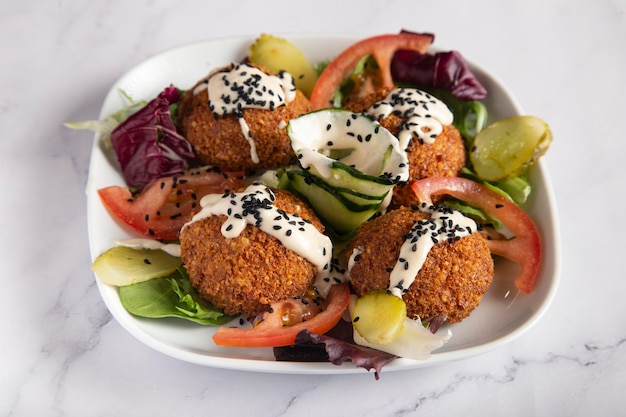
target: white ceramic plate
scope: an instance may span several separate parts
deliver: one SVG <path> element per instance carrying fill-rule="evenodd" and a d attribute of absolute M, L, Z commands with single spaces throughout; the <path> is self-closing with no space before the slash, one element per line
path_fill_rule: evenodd
<path fill-rule="evenodd" d="M 544 247 L 544 257 L 536 287 L 531 294 L 518 294 L 511 283 L 516 273 L 515 265 L 502 261 L 497 262 L 494 283 L 479 306 L 468 319 L 451 327 L 453 338 L 426 361 L 399 359 L 384 367 L 384 372 L 422 367 L 464 358 L 483 353 L 502 345 L 517 337 L 536 323 L 548 307 L 556 291 L 559 277 L 560 254 L 558 224 L 555 203 L 547 170 L 542 162 L 532 170 L 531 179 L 535 186 L 533 196 L 526 208 L 539 227 Z M 213 328 L 198 325 L 178 319 L 143 319 L 130 315 L 121 305 L 116 288 L 98 282 L 102 298 L 113 315 L 122 326 L 139 340 L 160 352 L 187 362 L 215 367 L 264 372 L 310 374 L 366 373 L 349 362 L 339 366 L 326 363 L 276 362 L 270 349 L 225 348 L 216 346 L 212 341 Z M 182 89 L 188 89 L 212 69 L 242 59 L 254 37 L 242 37 L 201 42 L 177 48 L 152 57 L 129 71 L 114 84 L 104 101 L 100 116 L 104 118 L 122 107 L 124 103 L 119 91 L 123 90 L 136 100 L 153 98 L 165 87 L 171 83 Z M 90 247 L 93 258 L 112 246 L 114 240 L 134 237 L 111 218 L 101 203 L 97 194 L 98 189 L 112 184 L 124 185 L 113 154 L 104 150 L 96 134 L 93 148 L 87 189 Z M 472 69 L 489 92 L 486 104 L 490 112 L 490 121 L 521 113 L 521 108 L 512 95 L 495 77 L 473 64 Z M 287 35 L 289 39 L 298 45 L 313 62 L 330 58 L 358 39 L 354 37 Z"/>

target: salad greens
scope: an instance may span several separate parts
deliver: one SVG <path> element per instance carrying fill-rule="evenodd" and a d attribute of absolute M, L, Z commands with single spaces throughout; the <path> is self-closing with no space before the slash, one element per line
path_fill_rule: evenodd
<path fill-rule="evenodd" d="M 139 191 L 152 181 L 159 178 L 181 174 L 187 169 L 194 158 L 194 154 L 191 144 L 178 132 L 173 120 L 171 106 L 179 102 L 181 95 L 180 90 L 170 85 L 144 107 L 132 115 L 111 133 L 111 144 L 116 154 L 126 181 L 131 188 L 135 188 Z"/>
<path fill-rule="evenodd" d="M 235 317 L 224 314 L 210 303 L 202 299 L 192 286 L 186 271 L 183 267 L 179 267 L 176 272 L 167 277 L 157 278 L 126 286 L 119 287 L 120 300 L 125 309 L 132 314 L 142 317 L 151 318 L 176 317 L 188 320 L 205 325 L 221 325 L 230 321 Z"/>
<path fill-rule="evenodd" d="M 391 65 L 391 71 L 394 81 L 402 83 L 411 83 L 443 90 L 450 92 L 453 96 L 463 100 L 481 100 L 487 96 L 487 91 L 473 74 L 461 54 L 456 51 L 440 52 L 432 54 L 408 50 L 400 50 L 394 55 Z"/>
<path fill-rule="evenodd" d="M 136 101 L 131 97 L 125 91 L 120 89 L 119 92 L 128 104 L 116 112 L 101 120 L 96 120 L 65 122 L 64 126 L 72 129 L 81 130 L 89 130 L 100 134 L 101 140 L 107 149 L 111 148 L 110 138 L 112 131 L 116 128 L 129 117 L 147 104 L 146 100 Z"/>

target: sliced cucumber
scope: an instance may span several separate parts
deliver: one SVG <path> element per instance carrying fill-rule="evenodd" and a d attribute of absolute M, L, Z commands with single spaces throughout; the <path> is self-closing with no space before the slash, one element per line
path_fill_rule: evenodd
<path fill-rule="evenodd" d="M 388 193 L 384 195 L 380 196 L 374 196 L 360 193 L 346 188 L 340 187 L 332 187 L 329 185 L 337 195 L 339 195 L 341 198 L 360 205 L 370 205 L 374 204 L 378 205 L 382 203 L 386 198 Z"/>
<path fill-rule="evenodd" d="M 123 286 L 145 281 L 155 278 L 167 276 L 176 271 L 182 264 L 182 259 L 171 255 L 159 249 L 155 250 L 151 249 L 135 249 L 124 246 L 115 246 L 102 254 L 96 258 L 92 265 L 92 269 L 103 283 L 118 286 Z"/>
<path fill-rule="evenodd" d="M 408 162 L 406 154 L 400 147 L 397 138 L 378 123 L 363 115 L 340 109 L 323 109 L 292 119 L 287 126 L 287 132 L 291 140 L 291 144 L 298 158 L 298 162 L 303 169 L 309 170 L 315 175 L 322 177 L 331 185 L 353 189 L 357 186 L 364 186 L 363 181 L 370 181 L 377 185 L 387 185 L 387 191 L 396 183 L 408 180 Z M 365 194 L 384 195 L 383 187 L 371 191 L 359 190 Z M 345 183 L 351 179 L 338 171 L 344 171 L 359 179 L 352 183 Z M 336 160 L 330 156 L 341 155 Z"/>
<path fill-rule="evenodd" d="M 289 189 L 307 200 L 321 219 L 337 233 L 341 235 L 352 233 L 359 225 L 372 217 L 378 210 L 380 203 L 368 205 L 362 205 L 352 202 L 337 194 L 335 190 L 324 183 L 321 179 L 310 176 L 301 171 L 291 171 L 286 173 L 289 179 Z"/>
<path fill-rule="evenodd" d="M 334 187 L 352 190 L 356 193 L 371 196 L 375 198 L 380 198 L 385 196 L 397 181 L 393 181 L 385 177 L 377 177 L 366 174 L 351 166 L 339 161 L 333 161 L 330 168 L 329 175 L 324 175 L 313 165 L 309 166 L 308 172 L 312 175 L 322 178 L 330 185 Z"/>
<path fill-rule="evenodd" d="M 290 181 L 298 181 L 306 192 L 306 185 L 314 185 L 333 195 L 338 201 L 351 211 L 357 212 L 377 209 L 382 201 L 382 199 L 374 199 L 360 198 L 358 194 L 347 194 L 336 188 L 329 185 L 321 178 L 309 175 L 309 174 L 301 170 L 296 170 L 292 171 L 286 171 Z M 350 195 L 350 199 L 346 197 Z"/>
<path fill-rule="evenodd" d="M 325 109 L 304 115 L 290 121 L 287 127 L 293 149 L 298 157 L 298 163 L 302 169 L 287 172 L 289 183 L 288 187 L 306 199 L 321 218 L 339 234 L 344 235 L 352 233 L 359 225 L 373 216 L 387 200 L 387 196 L 396 183 L 408 180 L 408 165 L 406 153 L 400 149 L 398 141 L 390 132 L 368 117 L 341 109 Z"/>

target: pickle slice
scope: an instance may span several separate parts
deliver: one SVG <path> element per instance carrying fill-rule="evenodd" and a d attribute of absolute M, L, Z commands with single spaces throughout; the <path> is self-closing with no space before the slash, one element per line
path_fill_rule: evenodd
<path fill-rule="evenodd" d="M 124 246 L 115 246 L 97 257 L 92 265 L 92 269 L 103 283 L 118 286 L 122 286 L 129 285 L 155 278 L 167 276 L 176 271 L 176 269 L 182 265 L 182 259 L 171 255 L 159 249 L 135 249 Z"/>
<path fill-rule="evenodd" d="M 511 117 L 494 122 L 477 134 L 470 153 L 470 159 L 474 169 L 479 178 L 488 181 L 502 181 L 519 175 L 525 171 L 533 164 L 547 151 L 553 138 L 551 130 L 546 122 L 535 116 L 524 115 Z"/>
<path fill-rule="evenodd" d="M 352 321 L 355 329 L 367 342 L 375 344 L 387 344 L 392 342 L 402 331 L 407 314 L 405 302 L 400 298 L 383 290 L 375 290 L 357 299 L 354 306 Z"/>
<path fill-rule="evenodd" d="M 300 49 L 288 40 L 268 34 L 261 34 L 250 47 L 250 53 L 249 58 L 252 63 L 263 66 L 269 70 L 277 73 L 282 70 L 286 71 L 294 77 L 296 87 L 309 97 L 317 80 L 317 74 L 313 66 Z"/>

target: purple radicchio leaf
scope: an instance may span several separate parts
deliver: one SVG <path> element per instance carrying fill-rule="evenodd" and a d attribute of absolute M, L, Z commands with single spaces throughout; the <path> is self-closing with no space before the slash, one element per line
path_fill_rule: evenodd
<path fill-rule="evenodd" d="M 428 330 L 433 334 L 436 334 L 439 329 L 442 325 L 446 323 L 447 319 L 447 315 L 445 314 L 439 314 L 441 315 L 434 316 L 430 318 L 422 320 L 422 324 L 427 325 Z"/>
<path fill-rule="evenodd" d="M 397 356 L 370 348 L 354 344 L 338 338 L 327 335 L 321 335 L 304 330 L 297 335 L 295 346 L 307 347 L 311 348 L 323 346 L 326 352 L 327 360 L 336 365 L 340 365 L 344 362 L 351 360 L 357 367 L 361 367 L 367 370 L 375 369 L 375 378 L 379 380 L 379 375 L 385 365 L 397 358 Z"/>
<path fill-rule="evenodd" d="M 170 105 L 179 101 L 181 96 L 180 91 L 171 85 L 144 107 L 132 115 L 116 128 L 111 134 L 111 143 L 121 167 L 122 172 L 129 187 L 134 188 L 140 191 L 150 182 L 161 177 L 177 175 L 187 169 L 194 156 L 190 143 L 181 135 L 177 131 L 171 116 Z"/>
<path fill-rule="evenodd" d="M 396 52 L 392 61 L 391 68 L 392 77 L 397 82 L 413 84 L 441 89 L 448 91 L 454 96 L 463 100 L 480 100 L 486 97 L 487 91 L 476 78 L 460 53 L 456 51 L 442 52 L 431 54 L 405 50 L 401 50 Z"/>

